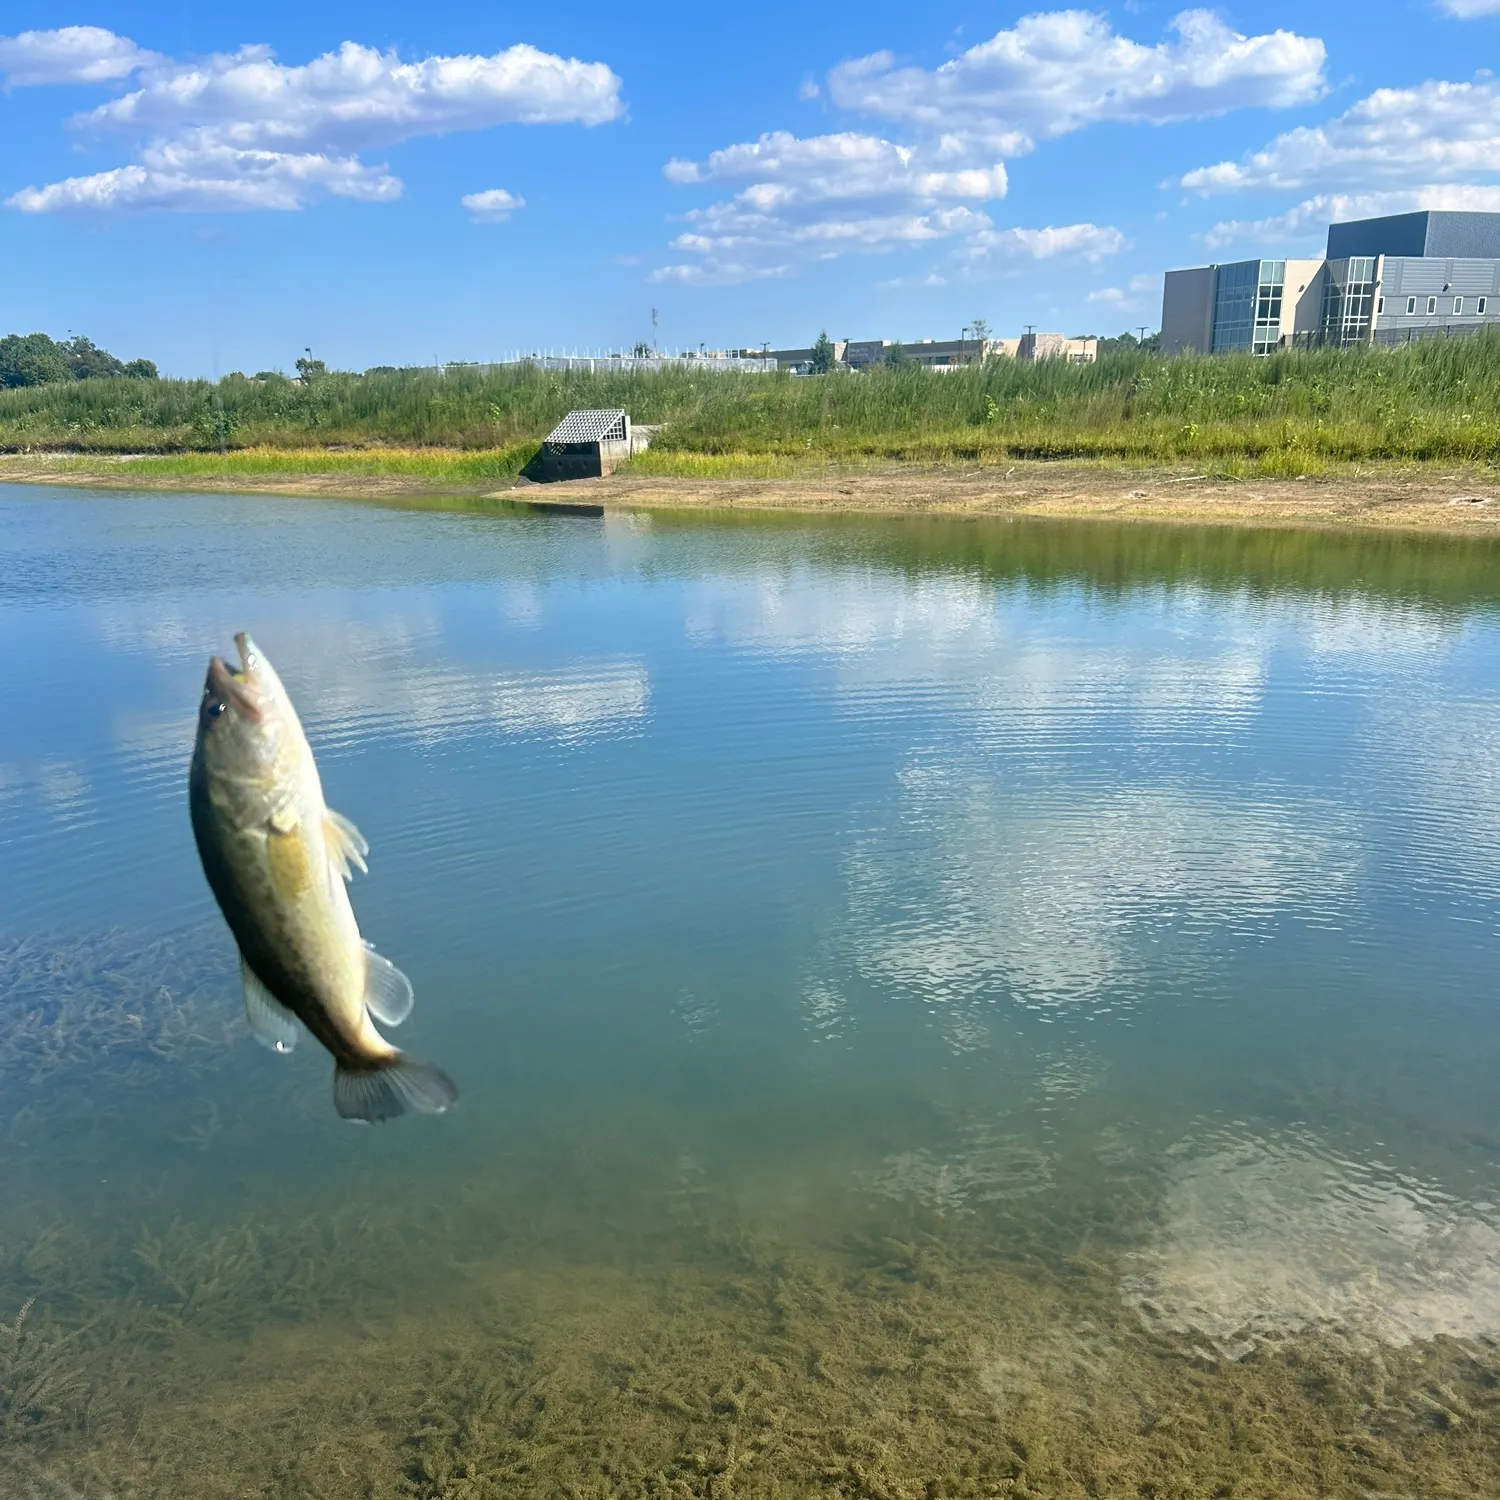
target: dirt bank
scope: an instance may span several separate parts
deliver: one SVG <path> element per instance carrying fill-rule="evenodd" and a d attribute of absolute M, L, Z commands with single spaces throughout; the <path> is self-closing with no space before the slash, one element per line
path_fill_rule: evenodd
<path fill-rule="evenodd" d="M 910 466 L 820 473 L 801 478 L 718 480 L 618 474 L 607 479 L 536 487 L 524 481 L 496 489 L 493 481 L 451 481 L 413 476 L 338 474 L 145 474 L 126 459 L 0 458 L 0 482 L 203 492 L 251 492 L 396 501 L 441 495 L 630 509 L 772 509 L 816 513 L 1007 515 L 1277 527 L 1346 527 L 1391 528 L 1485 536 L 1500 535 L 1500 476 L 1449 470 L 1381 470 L 1287 480 L 1217 478 L 1168 468 L 1137 469 L 1032 461 L 999 468 L 920 468 Z"/>

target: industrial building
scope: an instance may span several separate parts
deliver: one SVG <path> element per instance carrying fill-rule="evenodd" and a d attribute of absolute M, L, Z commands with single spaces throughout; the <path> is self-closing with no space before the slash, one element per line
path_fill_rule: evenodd
<path fill-rule="evenodd" d="M 990 351 L 988 340 L 962 339 L 945 341 L 926 339 L 907 344 L 883 340 L 831 340 L 834 364 L 856 370 L 892 362 L 894 349 L 900 348 L 900 358 L 906 362 L 937 368 L 969 364 L 987 356 Z M 814 354 L 812 347 L 758 351 L 747 349 L 741 351 L 744 357 L 774 361 L 777 368 L 803 374 L 811 371 Z"/>
<path fill-rule="evenodd" d="M 1433 336 L 1462 336 L 1500 323 L 1500 213 L 1421 211 L 1330 225 L 1324 259 L 1259 259 L 1167 272 L 1164 291 L 1161 338 L 1164 353 L 1242 351 L 1264 356 L 1281 348 L 1397 343 Z"/>
<path fill-rule="evenodd" d="M 1022 362 L 1058 358 L 1079 364 L 1097 359 L 1097 339 L 1092 337 L 1069 338 L 1058 334 L 1028 332 L 1019 339 L 961 338 L 953 340 L 924 339 L 909 343 L 882 340 L 831 340 L 834 365 L 856 371 L 899 361 L 937 370 L 955 369 L 1000 356 L 1019 358 Z M 744 359 L 758 359 L 781 370 L 805 374 L 812 371 L 814 351 L 811 347 L 756 351 L 747 349 L 740 352 Z"/>

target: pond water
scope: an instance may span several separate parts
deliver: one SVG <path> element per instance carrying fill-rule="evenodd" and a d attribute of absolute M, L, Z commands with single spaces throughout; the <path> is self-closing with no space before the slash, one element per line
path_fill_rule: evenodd
<path fill-rule="evenodd" d="M 978 521 L 530 515 L 244 497 L 105 494 L 0 487 L 0 1473 L 6 1494 L 109 1496 L 1459 1495 L 1500 1492 L 1500 994 L 1500 549 L 1440 539 Z M 359 824 L 373 852 L 351 892 L 364 932 L 412 977 L 418 1002 L 399 1042 L 453 1074 L 463 1097 L 447 1116 L 355 1129 L 333 1114 L 328 1057 L 310 1040 L 287 1058 L 257 1048 L 243 1023 L 233 948 L 203 881 L 187 822 L 185 776 L 205 660 L 246 628 L 276 664 L 306 723 L 330 804 Z"/>

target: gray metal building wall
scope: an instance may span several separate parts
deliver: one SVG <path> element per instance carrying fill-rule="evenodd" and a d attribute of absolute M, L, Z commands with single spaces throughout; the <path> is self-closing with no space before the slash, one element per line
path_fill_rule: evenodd
<path fill-rule="evenodd" d="M 1329 225 L 1326 257 L 1331 260 L 1360 256 L 1467 258 L 1500 258 L 1500 213 L 1444 211 L 1419 211 L 1411 213 Z"/>
<path fill-rule="evenodd" d="M 1161 328 L 1161 346 L 1164 353 L 1211 352 L 1214 302 L 1218 268 L 1209 266 L 1167 272 L 1165 276 Z"/>
<path fill-rule="evenodd" d="M 1500 214 L 1473 212 L 1434 212 L 1428 214 L 1428 229 L 1424 254 L 1429 257 L 1443 257 L 1477 259 L 1500 258 Z"/>
<path fill-rule="evenodd" d="M 1429 215 L 1425 210 L 1406 214 L 1329 224 L 1326 259 L 1331 260 L 1385 255 L 1419 257 L 1425 255 Z"/>
<path fill-rule="evenodd" d="M 1411 257 L 1387 256 L 1381 261 L 1379 295 L 1384 304 L 1376 314 L 1376 329 L 1397 332 L 1439 325 L 1468 324 L 1500 327 L 1500 259 Z M 1463 297 L 1463 313 L 1455 314 L 1453 310 L 1455 297 Z M 1406 313 L 1408 298 L 1416 298 L 1415 312 Z M 1485 314 L 1478 313 L 1478 298 L 1486 298 Z M 1430 298 L 1436 298 L 1435 312 L 1427 313 Z"/>

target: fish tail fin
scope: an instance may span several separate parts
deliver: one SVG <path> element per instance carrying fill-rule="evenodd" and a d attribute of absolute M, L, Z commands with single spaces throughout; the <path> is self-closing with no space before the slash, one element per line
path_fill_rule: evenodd
<path fill-rule="evenodd" d="M 442 1114 L 458 1097 L 458 1088 L 440 1068 L 397 1054 L 356 1067 L 337 1062 L 334 1077 L 334 1096 L 337 1112 L 343 1118 L 371 1123 L 387 1120 L 409 1112 L 429 1115 Z"/>

